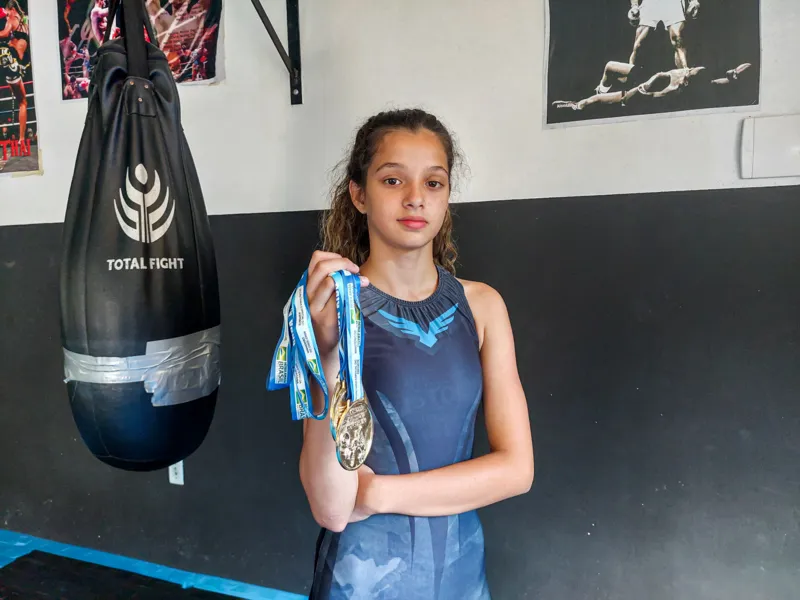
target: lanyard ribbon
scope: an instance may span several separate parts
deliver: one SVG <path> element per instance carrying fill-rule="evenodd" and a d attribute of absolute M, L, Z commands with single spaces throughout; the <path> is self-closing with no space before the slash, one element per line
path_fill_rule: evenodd
<path fill-rule="evenodd" d="M 345 469 L 352 470 L 362 465 L 371 447 L 373 428 L 372 417 L 368 407 L 362 380 L 364 341 L 362 317 L 360 303 L 360 278 L 345 270 L 331 273 L 335 286 L 339 336 L 338 340 L 339 370 L 336 387 L 332 396 L 326 381 L 310 315 L 307 291 L 308 271 L 304 272 L 298 284 L 283 309 L 283 325 L 280 339 L 274 352 L 267 387 L 270 391 L 289 388 L 292 420 L 311 418 L 319 420 L 330 417 L 331 434 L 337 445 L 337 457 Z M 308 377 L 309 372 L 315 378 L 323 393 L 324 405 L 321 413 L 314 413 Z"/>

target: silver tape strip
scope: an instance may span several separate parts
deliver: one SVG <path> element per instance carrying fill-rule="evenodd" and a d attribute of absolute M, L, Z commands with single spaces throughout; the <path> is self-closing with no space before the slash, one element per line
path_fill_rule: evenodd
<path fill-rule="evenodd" d="M 152 405 L 157 406 L 169 406 L 189 402 L 208 395 L 221 385 L 220 355 L 221 335 L 220 325 L 209 329 L 176 338 L 147 342 L 145 355 L 126 357 L 96 357 L 75 353 L 63 348 L 65 381 L 74 381 L 99 384 L 119 384 L 143 382 L 146 391 L 152 394 Z"/>

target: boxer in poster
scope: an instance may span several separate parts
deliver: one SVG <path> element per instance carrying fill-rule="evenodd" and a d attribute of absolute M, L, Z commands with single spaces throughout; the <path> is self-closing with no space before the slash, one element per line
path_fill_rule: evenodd
<path fill-rule="evenodd" d="M 38 147 L 38 130 L 35 112 L 34 91 L 30 47 L 31 24 L 28 14 L 28 0 L 0 0 L 0 173 L 19 173 L 39 170 Z"/>

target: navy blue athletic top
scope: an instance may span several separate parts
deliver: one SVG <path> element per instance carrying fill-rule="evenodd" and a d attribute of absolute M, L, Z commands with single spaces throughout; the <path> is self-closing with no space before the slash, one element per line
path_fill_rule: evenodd
<path fill-rule="evenodd" d="M 366 463 L 378 474 L 402 474 L 435 469 L 472 458 L 475 416 L 482 398 L 483 387 L 477 330 L 461 284 L 453 275 L 439 267 L 439 280 L 435 292 L 425 300 L 414 302 L 394 298 L 370 285 L 360 291 L 364 328 L 363 382 L 375 419 L 374 442 Z M 475 510 L 457 515 L 427 518 L 391 514 L 374 516 L 348 525 L 340 534 L 323 529 L 318 539 L 313 584 L 309 600 L 484 600 L 490 598 L 485 572 L 483 530 Z"/>

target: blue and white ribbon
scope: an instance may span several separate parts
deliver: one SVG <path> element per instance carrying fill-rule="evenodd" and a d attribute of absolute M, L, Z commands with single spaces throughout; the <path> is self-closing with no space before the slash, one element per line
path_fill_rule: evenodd
<path fill-rule="evenodd" d="M 329 416 L 330 394 L 325 377 L 310 315 L 307 291 L 308 272 L 306 270 L 283 309 L 283 325 L 280 339 L 275 349 L 266 388 L 272 391 L 289 387 L 292 419 L 297 420 L 312 418 L 321 420 Z M 339 380 L 346 385 L 348 402 L 352 402 L 364 397 L 362 378 L 364 341 L 360 297 L 361 282 L 358 276 L 343 270 L 331 274 L 335 287 L 339 334 L 338 348 L 339 356 Z M 324 407 L 320 413 L 314 413 L 308 377 L 309 371 L 319 384 L 324 396 Z M 332 436 L 337 437 L 332 425 Z"/>

